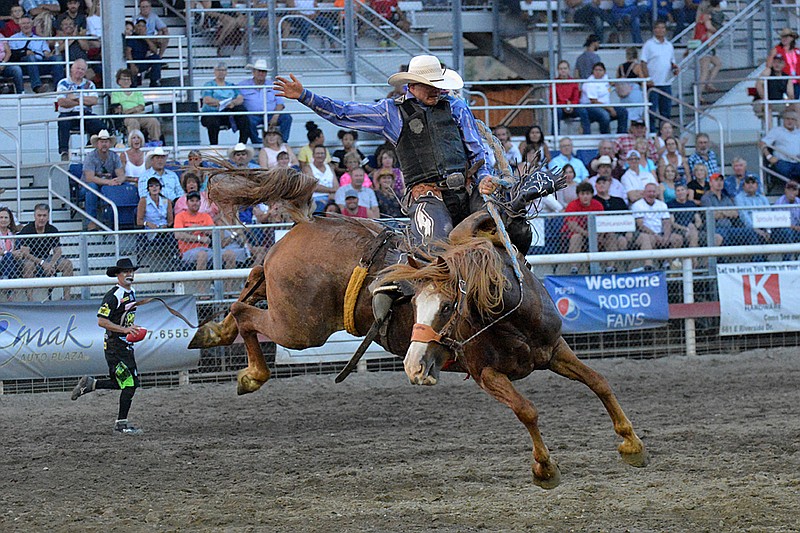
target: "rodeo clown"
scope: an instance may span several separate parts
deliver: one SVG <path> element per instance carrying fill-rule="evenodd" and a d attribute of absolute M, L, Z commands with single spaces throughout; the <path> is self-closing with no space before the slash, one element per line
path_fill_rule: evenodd
<path fill-rule="evenodd" d="M 72 400 L 98 389 L 120 389 L 120 393 L 118 417 L 114 426 L 114 432 L 126 435 L 139 435 L 144 432 L 130 424 L 127 419 L 135 391 L 140 385 L 134 354 L 134 343 L 142 339 L 146 330 L 134 324 L 135 317 L 136 299 L 132 286 L 135 271 L 140 267 L 134 265 L 128 257 L 117 261 L 115 266 L 107 268 L 106 275 L 117 279 L 117 284 L 107 292 L 97 313 L 99 327 L 104 328 L 104 351 L 109 371 L 109 379 L 96 379 L 90 376 L 82 376 L 71 394 Z"/>
<path fill-rule="evenodd" d="M 398 88 L 406 86 L 405 94 L 395 99 L 389 98 L 368 104 L 336 100 L 310 92 L 290 73 L 290 78 L 276 77 L 275 86 L 279 96 L 295 99 L 335 125 L 381 135 L 394 145 L 406 183 L 405 205 L 411 222 L 412 235 L 416 242 L 423 244 L 446 239 L 453 227 L 484 204 L 480 194 L 493 194 L 498 186 L 493 180 L 487 153 L 475 119 L 463 100 L 450 93 L 463 88 L 463 81 L 457 72 L 442 67 L 438 57 L 422 55 L 410 59 L 407 72 L 396 73 L 388 79 L 388 83 Z M 531 229 L 523 217 L 508 223 L 509 235 L 518 248 L 526 250 L 531 240 Z"/>

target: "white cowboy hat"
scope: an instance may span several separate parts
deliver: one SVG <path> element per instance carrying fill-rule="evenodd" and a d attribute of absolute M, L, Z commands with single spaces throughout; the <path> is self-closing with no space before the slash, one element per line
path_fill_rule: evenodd
<path fill-rule="evenodd" d="M 228 158 L 232 159 L 235 152 L 245 151 L 248 155 L 248 160 L 253 159 L 255 153 L 253 148 L 243 143 L 237 143 L 236 145 L 228 149 L 227 154 Z"/>
<path fill-rule="evenodd" d="M 109 140 L 116 141 L 116 137 L 111 135 L 106 129 L 102 129 L 97 134 L 90 136 L 90 142 L 92 146 L 96 146 L 97 140 Z"/>
<path fill-rule="evenodd" d="M 388 79 L 388 83 L 396 87 L 406 84 L 413 83 L 419 83 L 445 90 L 457 90 L 463 88 L 463 82 L 456 72 L 454 77 L 445 75 L 450 70 L 442 68 L 439 59 L 434 56 L 428 55 L 420 55 L 412 58 L 409 63 L 407 72 L 399 72 L 393 75 Z"/>
<path fill-rule="evenodd" d="M 269 69 L 266 60 L 262 59 L 257 59 L 254 64 L 247 64 L 245 68 L 249 69 L 264 71 L 268 71 Z"/>
<path fill-rule="evenodd" d="M 162 156 L 166 157 L 168 154 L 163 148 L 159 146 L 148 152 L 147 153 L 145 159 L 146 166 L 149 166 L 150 159 L 154 156 Z"/>
<path fill-rule="evenodd" d="M 596 172 L 600 165 L 604 165 L 613 166 L 612 160 L 608 155 L 603 155 L 596 159 L 591 162 L 591 169 Z"/>

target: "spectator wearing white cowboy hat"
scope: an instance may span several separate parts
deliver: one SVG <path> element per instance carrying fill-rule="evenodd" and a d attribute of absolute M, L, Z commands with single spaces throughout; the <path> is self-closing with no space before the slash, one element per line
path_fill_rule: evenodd
<path fill-rule="evenodd" d="M 248 112 L 260 112 L 256 115 L 248 115 L 250 127 L 250 139 L 255 145 L 262 142 L 259 132 L 260 128 L 264 123 L 264 113 L 266 110 L 268 123 L 265 128 L 269 126 L 277 126 L 284 141 L 288 141 L 292 123 L 292 116 L 288 114 L 277 114 L 273 112 L 283 112 L 285 108 L 283 98 L 277 96 L 272 86 L 272 80 L 267 79 L 268 68 L 266 60 L 258 59 L 252 64 L 248 64 L 246 68 L 252 69 L 252 77 L 238 83 L 243 100 L 243 105 Z M 265 85 L 269 87 L 257 87 Z"/>
<path fill-rule="evenodd" d="M 289 78 L 277 77 L 275 83 L 278 95 L 297 100 L 337 126 L 381 135 L 394 145 L 405 180 L 409 202 L 408 211 L 415 241 L 425 243 L 446 238 L 450 230 L 471 212 L 470 198 L 465 177 L 468 169 L 478 166 L 474 176 L 469 176 L 475 186 L 473 193 L 490 194 L 497 189 L 477 124 L 465 102 L 447 93 L 461 89 L 464 82 L 449 73 L 435 56 L 421 55 L 411 58 L 406 72 L 398 72 L 389 78 L 388 83 L 396 87 L 407 86 L 405 93 L 396 99 L 386 98 L 374 103 L 345 102 L 312 93 L 291 73 Z M 526 225 L 517 233 L 508 227 L 515 243 L 530 239 L 530 227 Z"/>
<path fill-rule="evenodd" d="M 93 190 L 99 192 L 103 186 L 122 185 L 126 180 L 123 166 L 118 154 L 110 149 L 117 139 L 104 129 L 91 137 L 90 142 L 96 149 L 88 153 L 84 160 L 82 180 Z M 85 196 L 85 208 L 88 214 L 93 217 L 97 217 L 98 196 L 88 191 Z M 91 231 L 98 229 L 94 222 L 89 222 L 87 229 Z"/>
<path fill-rule="evenodd" d="M 253 148 L 243 143 L 237 143 L 236 145 L 228 149 L 227 154 L 228 158 L 233 165 L 240 168 L 260 168 L 258 165 L 252 162 L 255 152 Z"/>
<path fill-rule="evenodd" d="M 162 186 L 162 194 L 172 202 L 184 194 L 180 181 L 176 173 L 166 168 L 166 164 L 167 154 L 162 147 L 157 147 L 146 154 L 145 162 L 147 169 L 139 180 L 138 185 L 138 190 L 140 198 L 145 198 L 148 196 L 147 185 L 149 178 L 154 177 L 158 179 Z"/>

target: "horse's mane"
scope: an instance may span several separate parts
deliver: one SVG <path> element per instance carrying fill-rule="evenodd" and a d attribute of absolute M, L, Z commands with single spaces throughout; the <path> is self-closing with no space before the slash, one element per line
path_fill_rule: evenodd
<path fill-rule="evenodd" d="M 209 196 L 217 205 L 249 206 L 261 203 L 282 202 L 294 223 L 311 221 L 311 196 L 319 180 L 290 168 L 258 169 L 246 169 L 235 167 L 226 160 L 219 158 L 213 158 L 213 162 L 221 167 L 210 170 L 210 179 L 208 187 Z"/>
<path fill-rule="evenodd" d="M 488 318 L 500 308 L 503 298 L 503 291 L 507 282 L 504 272 L 504 263 L 494 244 L 486 238 L 475 238 L 456 244 L 441 243 L 443 250 L 432 263 L 420 268 L 405 264 L 392 265 L 383 271 L 381 281 L 407 281 L 417 284 L 433 284 L 434 290 L 449 300 L 456 300 L 459 290 L 459 285 L 462 280 L 467 308 L 475 310 L 482 318 Z"/>

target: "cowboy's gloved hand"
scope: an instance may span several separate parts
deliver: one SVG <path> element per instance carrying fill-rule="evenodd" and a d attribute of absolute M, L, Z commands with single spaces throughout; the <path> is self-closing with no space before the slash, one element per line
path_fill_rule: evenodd
<path fill-rule="evenodd" d="M 493 180 L 491 176 L 484 176 L 479 183 L 478 189 L 480 194 L 489 195 L 493 193 L 497 190 L 499 186 Z"/>

